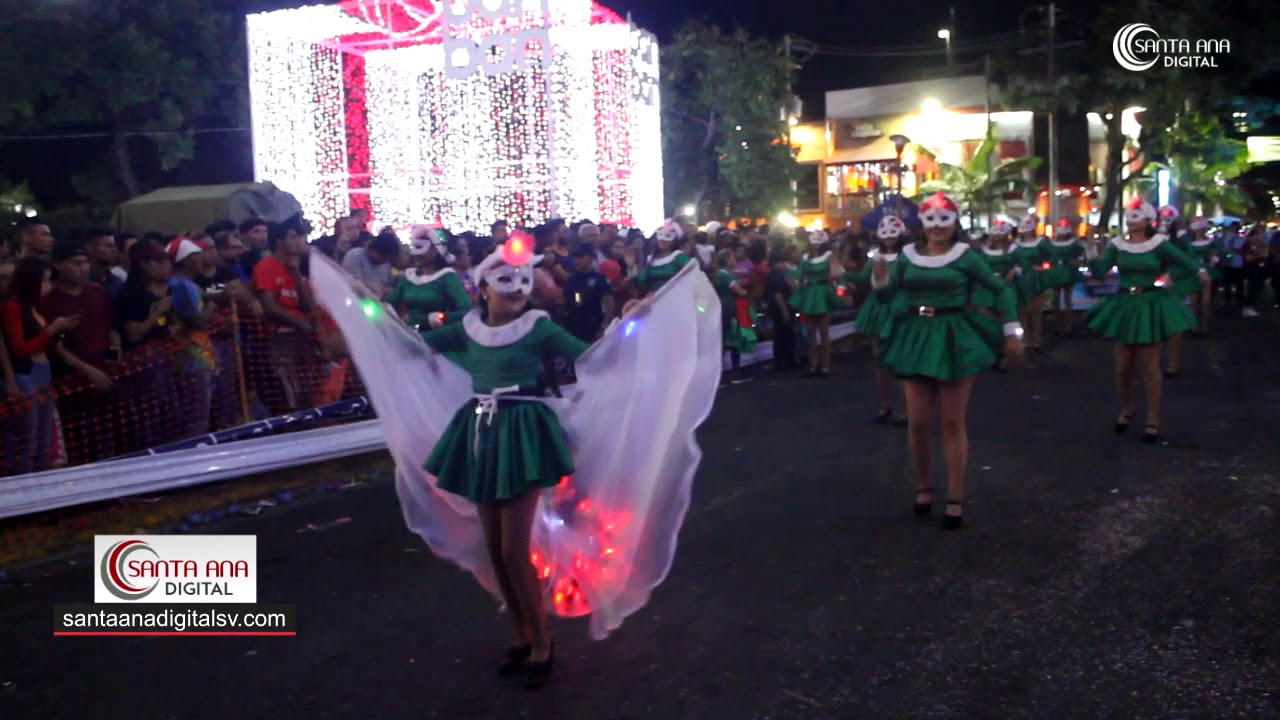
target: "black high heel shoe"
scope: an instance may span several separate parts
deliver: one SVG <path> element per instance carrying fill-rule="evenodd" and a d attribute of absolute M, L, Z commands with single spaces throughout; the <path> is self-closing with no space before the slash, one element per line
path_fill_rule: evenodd
<path fill-rule="evenodd" d="M 1159 442 L 1161 438 L 1159 425 L 1149 424 L 1145 426 L 1143 437 L 1144 442 L 1153 444 Z"/>
<path fill-rule="evenodd" d="M 552 675 L 554 656 L 554 643 L 552 643 L 547 659 L 542 662 L 525 661 L 526 676 L 523 684 L 525 688 L 530 690 L 537 689 L 549 683 Z"/>
<path fill-rule="evenodd" d="M 518 675 L 526 672 L 526 660 L 530 657 L 532 650 L 531 644 L 518 647 L 512 647 L 507 649 L 505 659 L 498 668 L 498 675 L 505 676 Z"/>
<path fill-rule="evenodd" d="M 943 530 L 957 530 L 964 528 L 964 521 L 963 514 L 955 515 L 944 514 L 942 524 Z M 963 512 L 963 501 L 948 500 L 946 503 L 947 506 L 959 506 Z"/>
<path fill-rule="evenodd" d="M 1123 412 L 1114 424 L 1114 432 L 1119 435 L 1125 434 L 1127 431 L 1131 423 L 1133 418 L 1136 414 L 1136 410 Z"/>
<path fill-rule="evenodd" d="M 929 516 L 932 512 L 933 500 L 931 490 L 917 490 L 917 499 L 913 506 L 914 515 L 919 518 L 924 518 Z M 928 502 L 921 502 L 919 499 L 920 496 L 929 496 Z"/>

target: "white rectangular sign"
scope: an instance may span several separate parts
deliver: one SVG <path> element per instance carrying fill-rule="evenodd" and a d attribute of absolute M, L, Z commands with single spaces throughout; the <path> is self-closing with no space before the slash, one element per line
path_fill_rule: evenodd
<path fill-rule="evenodd" d="M 218 603 L 256 603 L 257 576 L 256 535 L 96 535 L 94 543 L 94 603 L 170 603 L 193 604 Z"/>

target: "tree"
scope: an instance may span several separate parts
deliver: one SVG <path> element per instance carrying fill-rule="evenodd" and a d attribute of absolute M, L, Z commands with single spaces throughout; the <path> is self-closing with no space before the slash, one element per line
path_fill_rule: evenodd
<path fill-rule="evenodd" d="M 0 124 L 25 133 L 104 134 L 110 141 L 109 157 L 102 158 L 126 196 L 140 195 L 155 178 L 194 157 L 194 131 L 215 116 L 243 118 L 245 83 L 243 37 L 235 15 L 203 0 L 78 0 L 73 3 L 40 3 L 17 23 L 0 62 L 18 61 L 28 87 L 25 102 L 17 94 L 0 94 Z"/>
<path fill-rule="evenodd" d="M 1006 197 L 1011 194 L 1034 195 L 1036 185 L 1025 178 L 1025 171 L 1039 166 L 1042 161 L 1037 156 L 1007 160 L 993 166 L 991 161 L 998 143 L 990 131 L 969 161 L 962 165 L 939 162 L 931 151 L 921 146 L 917 146 L 917 153 L 927 157 L 939 166 L 939 178 L 922 184 L 915 202 L 938 192 L 946 193 L 969 213 L 971 227 L 975 214 L 985 215 L 989 227 L 992 214 L 1006 211 L 1008 204 Z"/>
<path fill-rule="evenodd" d="M 1246 143 L 1228 137 L 1220 119 L 1214 115 L 1192 112 L 1181 115 L 1169 131 L 1152 139 L 1153 153 L 1158 159 L 1147 164 L 1151 171 L 1167 170 L 1170 174 L 1172 193 L 1171 203 L 1185 215 L 1194 214 L 1197 205 L 1204 206 L 1205 212 L 1214 213 L 1218 208 L 1229 214 L 1247 214 L 1251 201 L 1239 187 L 1230 182 L 1250 169 Z M 1140 181 L 1142 188 L 1149 189 L 1154 183 L 1149 175 Z"/>
<path fill-rule="evenodd" d="M 797 166 L 792 155 L 784 109 L 791 108 L 792 65 L 781 43 L 756 38 L 739 29 L 728 35 L 715 26 L 694 22 L 685 25 L 662 51 L 663 140 L 668 208 L 692 204 L 716 217 L 770 217 L 794 205 L 793 180 L 797 178 Z"/>

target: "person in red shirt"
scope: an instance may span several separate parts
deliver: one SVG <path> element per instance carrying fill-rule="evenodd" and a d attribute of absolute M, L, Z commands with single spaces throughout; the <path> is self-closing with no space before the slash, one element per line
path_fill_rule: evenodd
<path fill-rule="evenodd" d="M 268 242 L 272 254 L 256 265 L 253 274 L 253 288 L 262 304 L 267 321 L 265 328 L 270 359 L 284 391 L 284 411 L 298 410 L 304 399 L 303 379 L 317 363 L 313 339 L 315 328 L 310 318 L 315 306 L 310 290 L 299 270 L 303 256 L 307 253 L 306 233 L 300 217 L 296 216 L 285 223 L 269 225 Z"/>
<path fill-rule="evenodd" d="M 48 357 L 55 345 L 68 332 L 81 324 L 78 318 L 65 317 L 49 322 L 38 312 L 37 305 L 50 288 L 51 268 L 45 260 L 28 256 L 16 264 L 10 288 L 10 298 L 0 304 L 0 326 L 19 392 L 30 396 L 30 403 L 20 414 L 21 421 L 5 427 L 3 439 L 3 457 L 7 474 L 21 474 L 48 469 L 53 466 L 56 455 L 57 417 L 55 403 L 46 388 L 53 381 Z"/>

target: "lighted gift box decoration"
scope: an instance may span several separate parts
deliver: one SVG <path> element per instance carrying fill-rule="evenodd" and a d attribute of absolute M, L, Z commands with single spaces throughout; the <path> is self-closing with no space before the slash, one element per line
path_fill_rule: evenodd
<path fill-rule="evenodd" d="M 367 210 L 375 227 L 437 222 L 456 230 L 486 230 L 494 220 L 537 223 L 554 216 L 610 222 L 652 230 L 664 221 L 656 38 L 609 10 L 586 0 L 346 0 L 342 2 L 250 15 L 247 20 L 256 179 L 277 184 L 295 194 L 319 232 L 327 232 L 335 220 L 358 208 Z"/>

